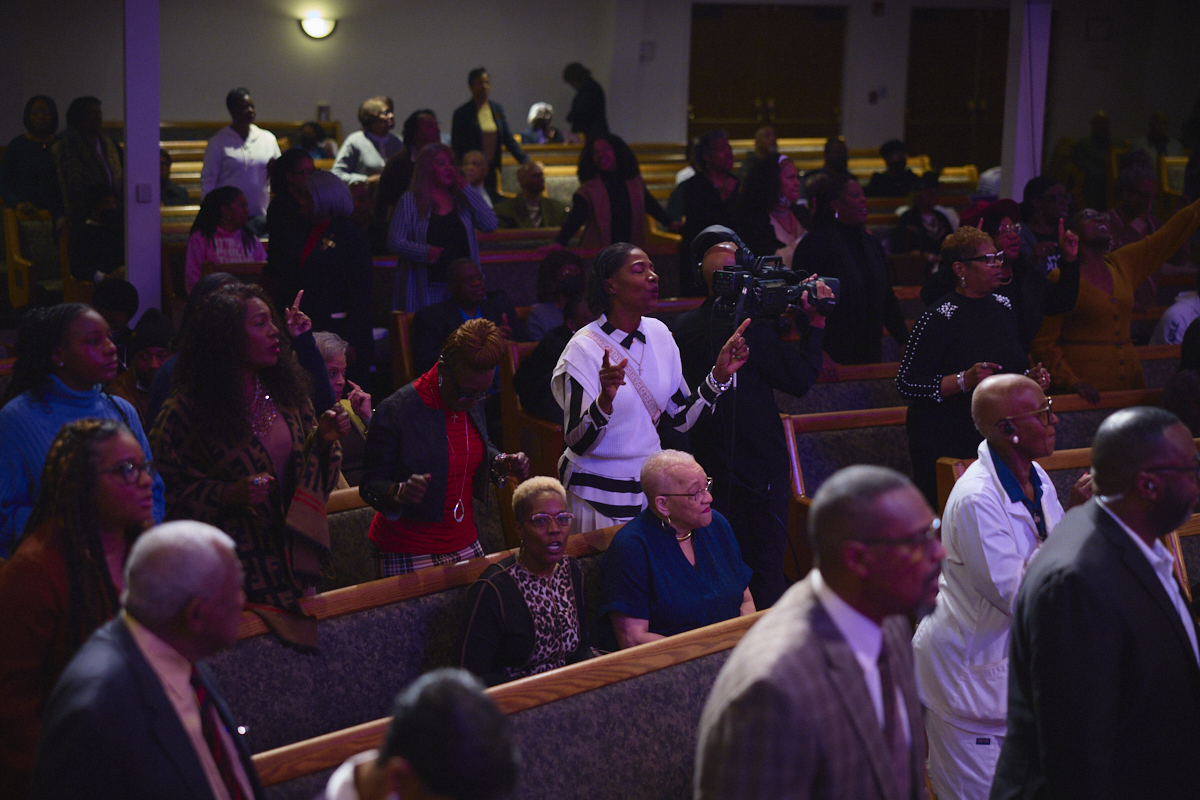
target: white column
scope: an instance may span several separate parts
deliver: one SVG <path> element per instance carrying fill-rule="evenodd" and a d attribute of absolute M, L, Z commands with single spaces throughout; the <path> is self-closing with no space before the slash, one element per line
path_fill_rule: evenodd
<path fill-rule="evenodd" d="M 1010 32 L 1002 152 L 1003 173 L 1000 191 L 1001 196 L 1013 198 L 1020 202 L 1025 184 L 1041 172 L 1043 148 L 1048 59 L 1050 45 L 1052 0 L 1012 0 L 1010 16 Z"/>
<path fill-rule="evenodd" d="M 140 298 L 139 314 L 147 308 L 161 306 L 161 227 L 159 165 L 160 127 L 159 74 L 159 0 L 125 0 L 124 38 L 126 256 L 130 282 L 137 288 Z"/>

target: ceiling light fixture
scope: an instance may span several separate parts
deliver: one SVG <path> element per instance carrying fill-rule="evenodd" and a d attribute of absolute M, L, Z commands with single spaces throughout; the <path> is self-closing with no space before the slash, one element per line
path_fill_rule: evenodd
<path fill-rule="evenodd" d="M 314 11 L 308 13 L 305 17 L 299 21 L 300 26 L 305 34 L 314 39 L 322 39 L 328 37 L 334 30 L 336 26 L 336 20 L 330 20 L 323 17 L 319 12 Z"/>

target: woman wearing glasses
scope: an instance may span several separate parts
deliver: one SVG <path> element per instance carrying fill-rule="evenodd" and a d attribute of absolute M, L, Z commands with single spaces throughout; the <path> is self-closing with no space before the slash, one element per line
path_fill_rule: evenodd
<path fill-rule="evenodd" d="M 588 658 L 591 654 L 587 638 L 583 577 L 579 564 L 564 552 L 573 516 L 567 509 L 566 491 L 557 479 L 539 476 L 520 484 L 513 494 L 513 504 L 521 539 L 519 552 L 487 568 L 468 593 L 468 615 L 462 637 L 460 666 L 477 674 L 488 686 L 537 674 Z"/>
<path fill-rule="evenodd" d="M 14 556 L 0 569 L 0 797 L 24 797 L 38 739 L 42 706 L 62 670 L 89 635 L 118 611 L 125 556 L 135 537 L 152 523 L 154 472 L 137 438 L 125 426 L 113 420 L 83 419 L 66 423 L 51 444 L 42 475 L 41 491 Z"/>
<path fill-rule="evenodd" d="M 606 552 L 603 563 L 600 614 L 610 618 L 618 647 L 622 649 L 756 612 L 749 588 L 751 570 L 743 563 L 736 539 L 725 517 L 712 510 L 711 479 L 689 453 L 665 449 L 647 458 L 641 470 L 641 483 L 650 506 L 618 531 Z"/>
<path fill-rule="evenodd" d="M 500 454 L 489 440 L 482 400 L 493 393 L 497 370 L 506 341 L 498 326 L 486 319 L 467 320 L 447 338 L 436 365 L 382 402 L 373 416 L 364 451 L 364 470 L 360 485 L 360 496 L 377 511 L 368 533 L 382 578 L 483 556 L 474 519 L 473 498 L 487 502 L 487 477 L 526 479 L 530 465 L 524 454 Z"/>
<path fill-rule="evenodd" d="M 937 508 L 935 465 L 939 457 L 973 458 L 981 438 L 971 419 L 971 393 L 984 378 L 996 373 L 1030 373 L 1043 388 L 1049 386 L 1049 376 L 1040 364 L 1030 371 L 1028 357 L 1021 345 L 1016 316 L 1007 297 L 993 294 L 1001 284 L 1004 256 L 985 232 L 966 226 L 944 240 L 941 258 L 943 268 L 951 268 L 956 277 L 955 289 L 938 300 L 915 324 L 896 378 L 899 393 L 910 400 L 906 423 L 914 482 L 933 507 Z"/>

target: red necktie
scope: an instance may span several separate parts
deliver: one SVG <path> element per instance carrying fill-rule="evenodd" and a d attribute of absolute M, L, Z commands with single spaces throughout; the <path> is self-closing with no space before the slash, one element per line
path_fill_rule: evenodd
<path fill-rule="evenodd" d="M 231 759 L 236 758 L 238 754 L 228 752 L 219 733 L 219 727 L 222 723 L 207 688 L 201 680 L 198 672 L 193 665 L 191 676 L 191 683 L 195 692 L 199 708 L 202 728 L 202 734 L 208 746 L 231 800 L 247 800 L 241 784 L 236 776 Z"/>

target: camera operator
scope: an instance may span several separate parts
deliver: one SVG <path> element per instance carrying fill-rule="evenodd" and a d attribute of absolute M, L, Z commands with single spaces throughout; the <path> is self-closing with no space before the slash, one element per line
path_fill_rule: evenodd
<path fill-rule="evenodd" d="M 822 365 L 824 317 L 809 303 L 807 291 L 801 297 L 802 308 L 791 307 L 777 320 L 757 320 L 743 333 L 751 355 L 737 377 L 734 392 L 697 423 L 690 438 L 694 455 L 712 479 L 713 506 L 727 518 L 737 538 L 742 559 L 754 571 L 749 586 L 757 609 L 769 608 L 787 588 L 782 568 L 787 536 L 789 466 L 782 423 L 774 397 L 774 389 L 801 397 L 817 378 Z M 735 326 L 735 320 L 714 307 L 713 272 L 736 264 L 737 248 L 725 234 L 707 233 L 696 238 L 691 252 L 709 292 L 702 306 L 681 316 L 673 330 L 689 386 L 702 379 Z M 800 348 L 783 339 L 798 322 L 802 332 Z M 822 282 L 817 283 L 819 297 L 834 297 L 834 292 Z"/>

